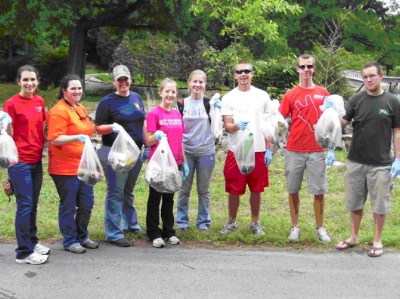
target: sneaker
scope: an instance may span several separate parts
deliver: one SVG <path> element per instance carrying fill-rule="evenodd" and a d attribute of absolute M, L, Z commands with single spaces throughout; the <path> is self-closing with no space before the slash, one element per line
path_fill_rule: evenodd
<path fill-rule="evenodd" d="M 238 227 L 238 225 L 236 221 L 235 222 L 229 221 L 227 221 L 225 227 L 219 232 L 221 235 L 225 235 L 237 229 Z"/>
<path fill-rule="evenodd" d="M 318 235 L 320 241 L 327 243 L 330 243 L 331 241 L 331 239 L 326 231 L 323 227 L 319 227 L 321 228 L 317 228 L 316 231 Z"/>
<path fill-rule="evenodd" d="M 96 242 L 90 239 L 89 239 L 85 242 L 80 244 L 84 247 L 90 249 L 97 249 L 99 247 L 99 243 Z"/>
<path fill-rule="evenodd" d="M 69 251 L 73 253 L 80 254 L 85 252 L 87 250 L 79 244 L 75 244 L 71 246 L 65 249 L 65 250 Z"/>
<path fill-rule="evenodd" d="M 46 255 L 50 253 L 51 249 L 39 243 L 37 243 L 34 248 L 34 251 L 42 255 Z"/>
<path fill-rule="evenodd" d="M 176 236 L 173 236 L 169 238 L 168 241 L 169 241 L 171 245 L 177 245 L 181 242 L 180 241 Z"/>
<path fill-rule="evenodd" d="M 206 234 L 210 233 L 210 229 L 207 227 L 199 227 L 198 229 L 200 233 L 205 233 Z"/>
<path fill-rule="evenodd" d="M 189 228 L 187 227 L 179 227 L 178 226 L 177 231 L 181 232 L 185 232 L 188 231 Z"/>
<path fill-rule="evenodd" d="M 251 232 L 254 234 L 252 235 L 265 235 L 265 233 L 259 221 L 253 221 L 255 222 L 251 222 L 249 227 Z"/>
<path fill-rule="evenodd" d="M 298 241 L 299 239 L 301 230 L 300 229 L 298 226 L 293 226 L 291 230 L 289 235 L 288 238 L 289 241 Z"/>
<path fill-rule="evenodd" d="M 26 257 L 22 259 L 16 259 L 16 263 L 21 264 L 31 264 L 36 265 L 45 263 L 48 259 L 48 255 L 43 255 L 35 251 L 33 253 Z"/>
<path fill-rule="evenodd" d="M 120 238 L 122 239 L 119 239 L 115 241 L 111 241 L 110 243 L 116 246 L 121 247 L 128 247 L 132 246 L 132 243 L 130 241 L 125 238 Z"/>
<path fill-rule="evenodd" d="M 153 240 L 152 243 L 153 247 L 160 248 L 161 248 L 165 247 L 165 243 L 163 239 L 161 238 L 157 238 Z"/>

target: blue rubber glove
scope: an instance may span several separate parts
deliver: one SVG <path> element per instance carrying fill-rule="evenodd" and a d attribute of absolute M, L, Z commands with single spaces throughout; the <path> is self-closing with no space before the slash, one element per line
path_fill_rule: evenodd
<path fill-rule="evenodd" d="M 7 125 L 10 125 L 12 122 L 12 120 L 8 113 L 4 112 L 5 111 L 0 111 L 0 121 L 3 121 L 5 118 L 7 121 Z"/>
<path fill-rule="evenodd" d="M 333 108 L 336 112 L 337 110 L 337 108 L 333 100 L 328 97 L 330 96 L 326 97 L 324 101 L 324 105 L 325 109 L 329 108 Z"/>
<path fill-rule="evenodd" d="M 187 177 L 189 173 L 189 169 L 188 164 L 187 162 L 183 162 L 182 165 L 182 180 L 184 181 Z"/>
<path fill-rule="evenodd" d="M 330 149 L 327 154 L 326 161 L 326 165 L 328 166 L 332 166 L 335 160 L 335 151 L 334 149 Z"/>
<path fill-rule="evenodd" d="M 156 138 L 159 142 L 163 137 L 166 137 L 166 134 L 163 132 L 159 130 L 158 129 L 155 133 Z"/>
<path fill-rule="evenodd" d="M 113 123 L 112 126 L 112 130 L 113 132 L 118 134 L 121 130 L 122 128 L 122 126 L 117 123 Z"/>
<path fill-rule="evenodd" d="M 400 173 L 400 158 L 396 158 L 392 165 L 390 173 L 391 173 L 392 177 L 393 180 L 397 175 L 399 175 Z"/>
<path fill-rule="evenodd" d="M 248 121 L 240 121 L 236 123 L 237 126 L 239 130 L 245 130 L 248 123 Z"/>
<path fill-rule="evenodd" d="M 271 164 L 272 160 L 272 150 L 270 149 L 266 149 L 266 151 L 264 157 L 264 162 L 266 166 L 269 166 Z"/>
<path fill-rule="evenodd" d="M 77 141 L 79 141 L 83 143 L 87 142 L 85 141 L 88 140 L 88 136 L 83 134 L 78 135 L 76 137 Z"/>
<path fill-rule="evenodd" d="M 218 98 L 214 99 L 215 102 L 214 103 L 214 109 L 219 108 L 217 109 L 221 109 L 222 104 L 220 99 Z"/>
<path fill-rule="evenodd" d="M 150 150 L 150 148 L 146 148 L 148 147 L 144 148 L 142 156 L 142 162 L 145 162 L 148 158 Z"/>

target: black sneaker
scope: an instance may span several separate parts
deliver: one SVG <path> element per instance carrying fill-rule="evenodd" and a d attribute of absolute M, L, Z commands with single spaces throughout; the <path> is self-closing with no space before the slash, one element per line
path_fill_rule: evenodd
<path fill-rule="evenodd" d="M 116 246 L 121 247 L 128 247 L 132 246 L 132 243 L 130 241 L 125 238 L 120 238 L 122 239 L 119 239 L 115 241 L 111 241 L 110 243 Z"/>

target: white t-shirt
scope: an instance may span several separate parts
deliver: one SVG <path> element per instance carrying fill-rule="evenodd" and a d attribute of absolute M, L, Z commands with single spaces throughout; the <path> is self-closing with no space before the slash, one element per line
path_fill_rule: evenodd
<path fill-rule="evenodd" d="M 249 91 L 241 91 L 237 88 L 234 89 L 226 94 L 223 98 L 221 112 L 222 116 L 229 115 L 227 116 L 232 116 L 235 123 L 242 121 L 249 121 L 247 127 L 253 134 L 255 149 L 256 152 L 264 152 L 266 149 L 264 136 L 261 132 L 260 123 L 260 116 L 265 113 L 267 113 L 271 100 L 267 92 L 264 91 L 253 86 L 252 85 Z M 238 142 L 239 134 L 235 133 L 228 133 L 228 149 L 234 152 L 234 148 Z"/>

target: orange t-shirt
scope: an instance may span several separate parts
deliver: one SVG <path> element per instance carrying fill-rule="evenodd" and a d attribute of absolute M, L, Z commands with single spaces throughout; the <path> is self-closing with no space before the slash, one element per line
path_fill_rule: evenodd
<path fill-rule="evenodd" d="M 48 128 L 47 137 L 49 141 L 49 146 L 48 150 L 49 154 L 48 172 L 51 174 L 60 175 L 76 175 L 83 150 L 84 145 L 81 141 L 77 141 L 67 144 L 58 146 L 53 145 L 51 141 L 62 135 L 73 135 L 82 134 L 87 135 L 90 137 L 94 131 L 94 127 L 93 124 L 89 118 L 86 108 L 79 104 L 76 105 L 76 110 L 62 99 L 53 106 L 47 114 Z"/>

